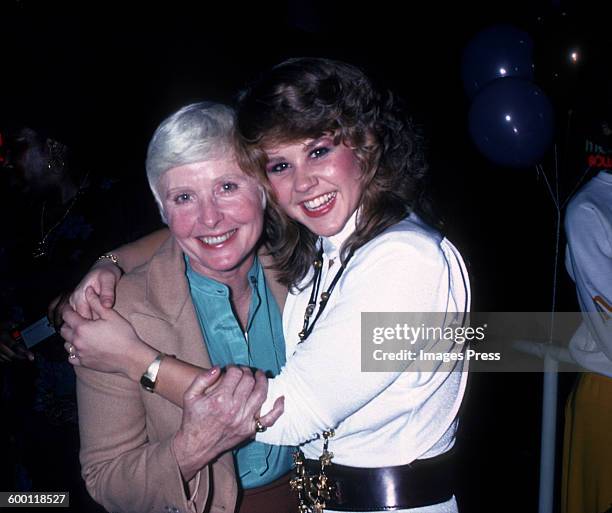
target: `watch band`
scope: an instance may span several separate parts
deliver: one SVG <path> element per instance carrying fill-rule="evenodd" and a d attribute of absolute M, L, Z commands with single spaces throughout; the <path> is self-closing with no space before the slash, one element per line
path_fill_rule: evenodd
<path fill-rule="evenodd" d="M 163 353 L 159 353 L 143 374 L 140 379 L 140 383 L 143 388 L 149 392 L 153 393 L 157 382 L 157 378 L 161 362 L 166 355 Z"/>

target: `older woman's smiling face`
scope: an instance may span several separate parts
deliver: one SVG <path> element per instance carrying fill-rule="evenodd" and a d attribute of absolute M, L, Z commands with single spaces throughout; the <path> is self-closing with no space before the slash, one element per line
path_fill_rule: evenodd
<path fill-rule="evenodd" d="M 193 269 L 197 272 L 222 282 L 237 271 L 247 272 L 253 261 L 255 247 L 262 233 L 264 212 L 262 191 L 256 180 L 244 174 L 233 159 L 226 158 L 183 165 L 170 169 L 161 178 L 158 189 L 169 228 L 180 246 L 189 257 Z"/>

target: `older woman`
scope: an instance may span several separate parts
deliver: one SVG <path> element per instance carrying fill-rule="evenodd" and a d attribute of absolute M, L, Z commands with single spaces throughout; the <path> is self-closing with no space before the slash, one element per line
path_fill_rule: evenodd
<path fill-rule="evenodd" d="M 279 376 L 271 380 L 263 412 L 280 397 L 285 396 L 285 413 L 272 428 L 258 434 L 256 439 L 275 444 L 300 444 L 306 460 L 299 462 L 300 478 L 294 482 L 301 496 L 301 511 L 389 511 L 443 513 L 456 511 L 450 450 L 454 445 L 458 411 L 467 382 L 462 360 L 444 368 L 417 367 L 418 372 L 361 372 L 361 312 L 441 312 L 444 322 L 461 324 L 470 302 L 468 277 L 461 257 L 453 245 L 419 217 L 419 181 L 426 171 L 419 145 L 420 139 L 391 96 L 377 89 L 363 73 L 351 65 L 324 59 L 293 59 L 274 68 L 240 97 L 237 127 L 248 147 L 241 161 L 245 169 L 254 168 L 284 215 L 265 225 L 281 281 L 292 288 L 282 316 L 289 360 Z M 196 369 L 163 369 L 160 394 L 179 404 L 180 394 L 197 373 Z M 138 347 L 143 343 L 126 333 L 120 345 L 125 348 Z M 451 342 L 436 345 L 442 351 L 461 351 Z M 86 280 L 95 284 L 105 271 L 96 271 Z M 80 342 L 80 350 L 88 353 L 93 345 Z M 82 304 L 82 289 L 72 298 Z"/>
<path fill-rule="evenodd" d="M 146 265 L 123 277 L 117 291 L 116 311 L 130 321 L 137 334 L 148 343 L 129 355 L 148 363 L 147 373 L 140 386 L 129 377 L 133 370 L 126 367 L 124 375 L 94 371 L 82 366 L 77 369 L 82 472 L 91 495 L 110 511 L 205 511 L 234 512 L 237 491 L 234 467 L 244 494 L 241 511 L 259 511 L 255 505 L 262 500 L 277 502 L 279 512 L 295 508 L 285 477 L 292 466 L 290 448 L 250 441 L 257 427 L 265 430 L 283 410 L 279 400 L 272 415 L 257 418 L 267 387 L 265 374 L 276 375 L 286 360 L 279 305 L 283 303 L 285 291 L 271 280 L 256 253 L 261 238 L 266 197 L 260 184 L 240 170 L 234 157 L 233 138 L 234 113 L 229 107 L 211 103 L 198 103 L 183 108 L 161 123 L 150 142 L 146 166 L 151 188 L 171 235 Z M 155 388 L 157 371 L 172 359 L 165 354 L 205 367 L 217 366 L 195 382 L 184 398 L 184 412 L 152 393 Z M 62 334 L 67 340 L 109 330 L 115 338 L 122 333 L 109 327 L 113 322 L 104 310 L 93 323 L 79 324 L 77 314 L 68 312 Z M 73 345 L 66 343 L 72 362 L 78 359 Z M 219 368 L 235 364 L 245 367 L 229 367 L 221 379 Z M 242 443 L 233 456 L 226 451 Z M 263 369 L 254 375 L 250 368 Z"/>

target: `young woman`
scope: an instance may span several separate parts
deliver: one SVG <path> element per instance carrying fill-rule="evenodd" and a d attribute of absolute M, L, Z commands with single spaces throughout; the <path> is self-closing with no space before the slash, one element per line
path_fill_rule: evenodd
<path fill-rule="evenodd" d="M 348 64 L 322 59 L 292 59 L 277 66 L 242 94 L 238 106 L 238 130 L 245 149 L 239 159 L 244 170 L 253 170 L 270 193 L 274 215 L 265 223 L 269 249 L 276 262 L 277 275 L 291 290 L 282 314 L 288 360 L 280 375 L 268 382 L 268 395 L 262 413 L 282 395 L 285 399 L 284 413 L 274 425 L 255 438 L 272 444 L 301 445 L 305 461 L 297 459 L 302 481 L 294 481 L 305 507 L 312 511 L 385 511 L 456 512 L 449 452 L 454 445 L 457 417 L 467 378 L 461 360 L 452 368 L 431 368 L 417 372 L 361 372 L 361 312 L 440 312 L 447 322 L 461 323 L 469 307 L 469 282 L 462 259 L 453 245 L 419 217 L 419 182 L 426 172 L 419 137 L 390 94 L 379 91 L 361 71 Z M 166 358 L 160 367 L 160 395 L 180 404 L 182 392 L 198 373 L 196 369 Z M 73 296 L 73 303 L 82 309 L 93 294 L 83 295 L 89 283 L 99 288 L 101 270 L 91 274 Z M 124 337 L 123 348 L 144 344 L 135 337 Z M 79 354 L 88 351 L 95 343 L 77 340 Z M 334 482 L 333 490 L 326 489 L 326 479 Z"/>

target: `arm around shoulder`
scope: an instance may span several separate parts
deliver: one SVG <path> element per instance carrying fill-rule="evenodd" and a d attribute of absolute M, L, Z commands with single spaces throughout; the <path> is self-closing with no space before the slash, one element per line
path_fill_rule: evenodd
<path fill-rule="evenodd" d="M 111 252 L 117 256 L 121 267 L 125 272 L 129 272 L 138 267 L 146 263 L 169 237 L 171 232 L 166 228 L 162 228 L 130 243 L 123 245 Z"/>

